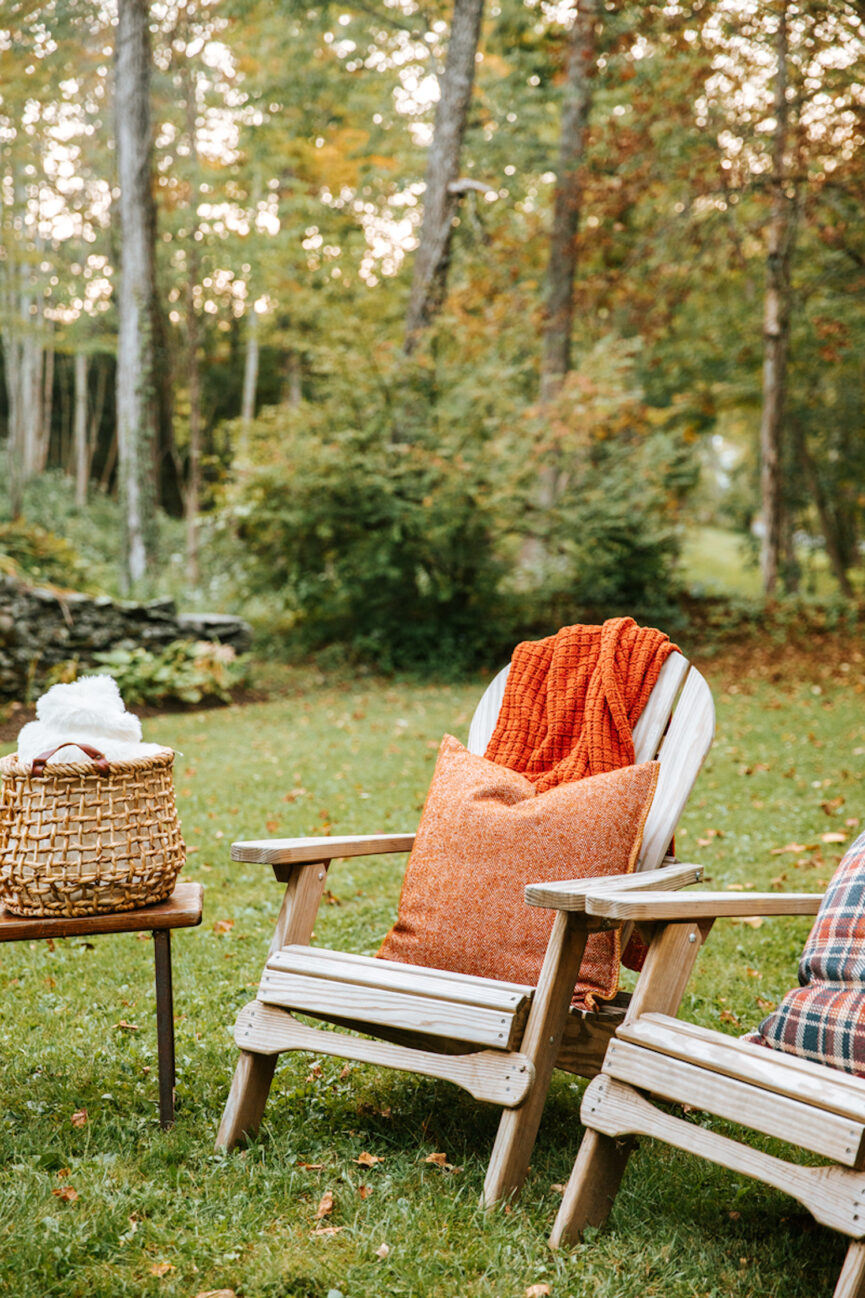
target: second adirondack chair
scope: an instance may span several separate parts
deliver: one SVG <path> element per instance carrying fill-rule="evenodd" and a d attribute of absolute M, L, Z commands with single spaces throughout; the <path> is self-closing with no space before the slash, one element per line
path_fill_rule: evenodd
<path fill-rule="evenodd" d="M 241 1052 L 216 1144 L 227 1149 L 258 1130 L 279 1054 L 296 1049 L 362 1061 L 449 1080 L 504 1110 L 484 1187 L 487 1205 L 518 1191 L 527 1170 L 552 1072 L 555 1066 L 588 1078 L 598 1073 L 608 1041 L 624 1014 L 624 996 L 592 1013 L 574 1010 L 571 999 L 589 932 L 607 925 L 584 914 L 579 887 L 571 894 L 567 884 L 545 885 L 541 902 L 557 911 L 537 987 L 520 985 L 317 948 L 309 942 L 330 862 L 336 858 L 410 851 L 414 834 L 246 841 L 233 844 L 232 859 L 270 865 L 286 891 L 257 998 L 239 1013 L 234 1036 Z M 708 684 L 679 652 L 669 656 L 634 730 L 636 761 L 659 760 L 658 782 L 644 830 L 637 870 L 646 874 L 606 878 L 603 886 L 613 891 L 639 886 L 677 888 L 700 877 L 695 869 L 662 862 L 714 733 L 714 709 Z M 508 668 L 488 686 L 470 726 L 468 751 L 482 755 L 498 717 Z M 364 1033 L 364 1038 L 300 1023 L 293 1011 Z"/>
<path fill-rule="evenodd" d="M 694 893 L 632 892 L 615 896 L 587 882 L 582 895 L 586 913 L 609 923 L 649 925 L 655 933 L 628 1012 L 610 1044 L 601 1070 L 584 1093 L 581 1115 L 586 1131 L 549 1241 L 553 1248 L 578 1241 L 586 1227 L 603 1225 L 612 1207 L 637 1135 L 645 1135 L 776 1188 L 798 1200 L 818 1221 L 851 1239 L 833 1298 L 865 1298 L 865 1078 L 807 1059 L 680 1020 L 670 1005 L 680 1000 L 697 955 L 715 921 L 726 916 L 816 915 L 823 900 L 822 894 Z M 677 1115 L 668 1105 L 685 1105 L 823 1157 L 824 1166 L 802 1166 Z"/>

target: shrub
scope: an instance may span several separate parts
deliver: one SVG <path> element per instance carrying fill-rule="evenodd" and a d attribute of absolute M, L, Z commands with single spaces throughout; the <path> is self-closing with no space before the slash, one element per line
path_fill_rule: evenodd
<path fill-rule="evenodd" d="M 36 524 L 18 519 L 13 521 L 0 523 L 0 571 L 33 584 L 53 585 L 67 589 L 93 590 L 87 566 L 73 545 L 67 540 Z"/>
<path fill-rule="evenodd" d="M 116 649 L 93 655 L 98 668 L 114 677 L 126 704 L 157 704 L 171 699 L 194 704 L 210 698 L 216 698 L 228 703 L 231 699 L 232 691 L 242 685 L 247 677 L 247 663 L 237 656 L 231 646 L 205 641 L 176 641 L 161 650 L 153 651 L 140 647 Z"/>
<path fill-rule="evenodd" d="M 502 636 L 502 601 L 498 591 L 502 565 L 495 551 L 491 471 L 485 445 L 469 442 L 461 428 L 415 428 L 410 441 L 395 441 L 371 419 L 365 426 L 325 428 L 320 412 L 295 413 L 280 407 L 265 414 L 258 427 L 271 449 L 271 462 L 254 470 L 242 484 L 235 500 L 237 524 L 251 559 L 250 580 L 254 590 L 279 592 L 294 648 L 302 653 L 337 643 L 386 670 L 428 668 L 460 672 L 486 658 L 491 642 Z"/>

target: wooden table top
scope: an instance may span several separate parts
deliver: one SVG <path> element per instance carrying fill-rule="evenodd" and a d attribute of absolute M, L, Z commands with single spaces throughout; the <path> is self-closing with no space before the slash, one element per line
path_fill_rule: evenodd
<path fill-rule="evenodd" d="M 70 936 L 139 931 L 151 931 L 196 926 L 201 923 L 203 889 L 201 883 L 180 881 L 171 896 L 163 902 L 129 911 L 78 917 L 26 917 L 12 915 L 0 906 L 0 942 L 31 939 L 58 938 Z"/>

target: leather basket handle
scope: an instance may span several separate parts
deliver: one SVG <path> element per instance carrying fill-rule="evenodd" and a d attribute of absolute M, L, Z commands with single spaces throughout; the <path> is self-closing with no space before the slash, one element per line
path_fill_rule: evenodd
<path fill-rule="evenodd" d="M 76 746 L 92 759 L 95 771 L 100 775 L 107 777 L 110 773 L 110 765 L 103 753 L 96 749 L 78 741 L 67 741 L 43 753 L 33 759 L 31 775 L 38 777 L 44 775 L 47 761 L 61 749 L 68 746 Z"/>

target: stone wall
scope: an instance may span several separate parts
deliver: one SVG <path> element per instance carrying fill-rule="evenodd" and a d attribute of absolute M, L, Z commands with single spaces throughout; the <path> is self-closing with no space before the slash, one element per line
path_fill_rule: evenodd
<path fill-rule="evenodd" d="M 178 639 L 222 641 L 241 652 L 249 647 L 252 629 L 241 619 L 221 614 L 178 614 L 174 602 L 168 599 L 141 604 L 117 602 L 109 598 L 28 587 L 12 578 L 0 575 L 0 697 L 23 700 L 51 667 L 74 658 L 86 667 L 94 666 L 92 654 L 120 647 L 141 646 L 155 650 Z"/>

